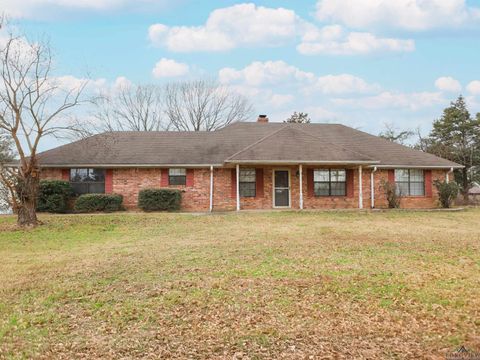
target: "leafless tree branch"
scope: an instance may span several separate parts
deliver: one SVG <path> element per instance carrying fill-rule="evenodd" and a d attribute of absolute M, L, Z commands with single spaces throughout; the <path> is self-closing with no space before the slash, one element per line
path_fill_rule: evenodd
<path fill-rule="evenodd" d="M 172 129 L 179 131 L 212 131 L 223 127 L 235 121 L 244 121 L 251 117 L 253 110 L 249 101 L 243 96 L 222 85 L 210 80 L 195 80 L 189 81 L 167 84 L 165 88 L 165 110 Z"/>

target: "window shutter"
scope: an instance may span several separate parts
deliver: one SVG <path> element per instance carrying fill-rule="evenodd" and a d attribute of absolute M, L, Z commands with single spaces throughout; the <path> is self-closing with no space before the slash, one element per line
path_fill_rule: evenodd
<path fill-rule="evenodd" d="M 263 168 L 256 168 L 256 197 L 264 197 L 264 183 Z"/>
<path fill-rule="evenodd" d="M 313 197 L 315 196 L 314 191 L 314 170 L 312 169 L 307 169 L 307 196 L 309 197 Z"/>
<path fill-rule="evenodd" d="M 351 198 L 354 197 L 354 170 L 352 169 L 347 169 L 346 172 L 346 196 Z"/>
<path fill-rule="evenodd" d="M 107 169 L 105 172 L 105 193 L 112 193 L 113 191 L 113 173 L 112 169 Z"/>
<path fill-rule="evenodd" d="M 186 186 L 189 187 L 193 187 L 194 185 L 194 169 L 187 169 L 186 172 Z"/>
<path fill-rule="evenodd" d="M 389 169 L 388 172 L 388 182 L 392 183 L 393 185 L 395 182 L 395 170 L 393 169 Z"/>
<path fill-rule="evenodd" d="M 236 198 L 236 169 L 232 169 L 231 172 L 231 196 L 232 198 Z"/>
<path fill-rule="evenodd" d="M 169 169 L 167 168 L 165 169 L 161 169 L 161 186 L 164 187 L 168 187 L 169 185 Z"/>
<path fill-rule="evenodd" d="M 432 171 L 430 170 L 425 170 L 424 174 L 425 188 L 425 196 L 428 197 L 432 197 Z"/>
<path fill-rule="evenodd" d="M 67 181 L 71 180 L 70 179 L 70 169 L 62 169 L 62 180 Z"/>

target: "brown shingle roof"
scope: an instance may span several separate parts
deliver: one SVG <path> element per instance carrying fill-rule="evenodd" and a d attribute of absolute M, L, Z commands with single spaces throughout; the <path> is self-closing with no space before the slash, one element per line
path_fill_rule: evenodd
<path fill-rule="evenodd" d="M 236 123 L 214 132 L 113 132 L 100 134 L 46 151 L 38 155 L 41 166 L 63 166 L 67 167 L 80 166 L 154 166 L 177 165 L 197 166 L 204 165 L 219 165 L 233 161 L 251 162 L 286 162 L 290 161 L 307 162 L 336 162 L 355 163 L 362 162 L 384 166 L 459 167 L 459 165 L 433 155 L 424 153 L 342 125 L 332 124 Z"/>

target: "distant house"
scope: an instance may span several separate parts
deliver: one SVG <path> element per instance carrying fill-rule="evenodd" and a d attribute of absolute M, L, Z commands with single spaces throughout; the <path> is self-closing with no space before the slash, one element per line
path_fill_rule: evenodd
<path fill-rule="evenodd" d="M 480 184 L 479 184 L 476 182 L 474 182 L 472 187 L 469 190 L 468 196 L 469 198 L 469 202 L 472 204 L 480 204 Z"/>
<path fill-rule="evenodd" d="M 404 196 L 401 206 L 407 208 L 430 208 L 438 206 L 438 197 L 431 181 L 447 179 L 451 170 L 462 167 L 450 161 L 400 145 L 346 126 L 335 124 L 301 124 L 269 123 L 267 116 L 260 116 L 257 122 L 235 123 L 214 132 L 110 132 L 97 135 L 43 152 L 38 157 L 42 170 L 42 177 L 46 179 L 64 179 L 70 181 L 77 194 L 90 193 L 117 193 L 123 195 L 125 207 L 136 208 L 139 190 L 146 188 L 174 188 L 183 190 L 182 209 L 190 211 L 291 208 L 306 209 L 388 207 L 382 185 L 383 181 L 395 182 Z"/>

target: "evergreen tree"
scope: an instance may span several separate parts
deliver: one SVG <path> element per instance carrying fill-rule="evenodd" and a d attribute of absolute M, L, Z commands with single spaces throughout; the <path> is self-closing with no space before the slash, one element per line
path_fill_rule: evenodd
<path fill-rule="evenodd" d="M 425 150 L 436 155 L 458 163 L 465 167 L 455 172 L 455 176 L 456 182 L 460 185 L 461 191 L 465 199 L 468 199 L 468 191 L 478 175 L 475 170 L 480 164 L 480 113 L 474 119 L 469 112 L 463 97 L 459 96 L 457 100 L 444 110 L 441 118 L 434 121 L 432 130 L 425 144 Z"/>
<path fill-rule="evenodd" d="M 298 112 L 300 113 L 294 112 L 289 118 L 284 121 L 286 123 L 310 123 L 311 121 L 311 120 L 308 115 L 308 113 Z"/>

